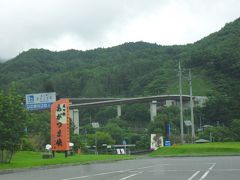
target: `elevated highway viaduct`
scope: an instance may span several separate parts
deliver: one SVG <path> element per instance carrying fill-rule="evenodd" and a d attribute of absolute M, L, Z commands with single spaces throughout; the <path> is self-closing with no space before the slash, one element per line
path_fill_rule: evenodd
<path fill-rule="evenodd" d="M 162 105 L 168 105 L 166 106 L 175 105 L 179 105 L 180 97 L 180 95 L 158 95 L 154 96 L 139 97 L 127 98 L 67 98 L 69 99 L 71 103 L 70 107 L 71 111 L 71 116 L 74 121 L 75 125 L 79 124 L 79 114 L 78 109 L 80 108 L 89 107 L 110 106 L 117 105 L 117 117 L 121 117 L 121 105 L 125 104 L 144 103 L 150 103 L 150 113 L 151 121 L 154 121 L 154 118 L 157 114 L 157 102 L 158 102 Z M 193 96 L 193 100 L 195 105 L 199 105 L 203 104 L 206 100 L 206 97 L 202 96 Z M 182 95 L 183 105 L 186 108 L 188 108 L 190 104 L 190 96 L 188 95 Z"/>

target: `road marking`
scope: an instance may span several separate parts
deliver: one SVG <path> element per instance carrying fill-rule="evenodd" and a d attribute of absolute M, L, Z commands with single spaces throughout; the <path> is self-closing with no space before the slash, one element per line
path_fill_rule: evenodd
<path fill-rule="evenodd" d="M 153 166 L 148 166 L 137 168 L 139 170 L 144 169 L 151 168 L 157 165 L 151 165 Z"/>
<path fill-rule="evenodd" d="M 211 167 L 202 175 L 204 176 L 200 176 L 202 177 L 198 180 L 204 180 L 202 179 L 206 178 L 209 173 L 214 167 L 216 164 L 217 163 L 213 163 Z"/>
<path fill-rule="evenodd" d="M 200 173 L 200 171 L 196 171 L 190 178 L 187 179 L 190 180 L 191 180 Z"/>
<path fill-rule="evenodd" d="M 174 170 L 150 170 L 145 172 L 149 172 L 152 173 L 159 172 L 194 172 L 197 170 L 176 170 L 172 169 Z"/>
<path fill-rule="evenodd" d="M 75 177 L 62 179 L 63 180 L 71 180 L 82 179 L 90 177 L 105 175 L 117 173 L 122 173 L 131 171 L 144 169 L 151 168 L 157 165 L 152 165 L 154 166 L 147 166 L 141 167 L 134 169 L 129 169 L 116 171 L 108 172 L 101 173 L 88 175 Z M 165 165 L 164 163 L 163 165 Z"/>
<path fill-rule="evenodd" d="M 133 170 L 134 169 L 129 169 L 125 170 L 115 171 L 102 173 L 94 174 L 86 176 L 81 176 L 69 178 L 61 179 L 64 180 L 70 180 L 81 179 L 91 177 L 105 175 L 117 173 L 121 173 Z"/>
<path fill-rule="evenodd" d="M 111 172 L 99 173 L 91 176 L 98 176 L 111 174 L 116 173 L 121 173 L 127 171 L 131 171 L 133 169 L 131 169 L 123 171 L 119 170 L 121 171 L 115 171 Z"/>
<path fill-rule="evenodd" d="M 208 169 L 211 170 L 212 170 L 216 164 L 217 163 L 213 163 L 213 165 Z"/>
<path fill-rule="evenodd" d="M 142 173 L 143 172 L 140 172 L 133 174 L 120 179 L 121 180 L 125 180 L 132 177 Z"/>
<path fill-rule="evenodd" d="M 140 173 L 139 171 L 129 171 L 130 173 Z M 142 173 L 142 172 L 141 173 Z"/>
<path fill-rule="evenodd" d="M 229 172 L 234 171 L 240 171 L 240 169 L 215 169 L 211 171 L 222 171 L 220 172 L 225 171 L 231 171 Z"/>
<path fill-rule="evenodd" d="M 154 167 L 160 166 L 177 165 L 181 165 L 179 164 L 155 164 L 150 166 L 145 166 L 137 168 L 131 169 L 120 170 L 116 171 L 106 172 L 95 174 L 86 175 L 82 176 L 74 177 L 62 179 L 63 180 L 74 180 L 87 178 L 92 177 L 105 175 L 119 173 L 132 172 L 130 171 L 139 172 L 135 170 L 137 170 L 148 169 Z M 212 165 L 208 170 L 208 171 L 212 170 L 213 166 L 214 167 L 216 163 L 200 163 L 203 164 L 212 164 Z M 157 170 L 159 171 L 163 171 L 161 172 L 168 171 L 185 171 L 183 170 Z M 210 172 L 205 172 L 206 175 L 201 177 L 201 178 L 203 178 L 198 180 L 203 180 L 205 177 Z M 139 173 L 135 173 L 137 174 L 133 176 L 135 176 Z M 188 165 L 191 164 L 193 163 L 189 163 Z M 188 170 L 191 171 L 195 171 L 193 170 Z M 185 164 L 187 165 L 187 163 Z"/>

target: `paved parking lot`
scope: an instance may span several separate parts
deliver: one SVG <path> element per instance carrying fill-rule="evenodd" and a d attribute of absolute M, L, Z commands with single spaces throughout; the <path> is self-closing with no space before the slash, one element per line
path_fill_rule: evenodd
<path fill-rule="evenodd" d="M 26 171 L 0 175 L 0 180 L 71 180 L 76 180 L 80 179 L 89 180 L 147 180 L 145 179 L 157 180 L 161 179 L 166 180 L 236 180 L 240 179 L 240 157 L 236 156 L 230 157 L 192 157 L 170 158 L 153 158 L 147 157 L 139 159 L 113 162 L 109 163 L 101 163 L 85 165 L 70 166 L 58 168 L 34 170 L 30 170 Z"/>

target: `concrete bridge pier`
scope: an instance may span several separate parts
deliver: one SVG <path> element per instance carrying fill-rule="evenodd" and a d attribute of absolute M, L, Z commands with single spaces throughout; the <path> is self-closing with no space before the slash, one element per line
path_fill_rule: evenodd
<path fill-rule="evenodd" d="M 121 105 L 117 105 L 117 118 L 120 118 L 121 116 Z"/>
<path fill-rule="evenodd" d="M 151 122 L 154 122 L 154 118 L 156 117 L 157 113 L 157 101 L 152 101 L 150 105 L 150 112 Z"/>
<path fill-rule="evenodd" d="M 77 109 L 72 109 L 74 110 L 70 110 L 70 119 L 71 117 L 73 124 L 74 122 L 74 134 L 80 135 L 79 134 L 79 110 Z"/>

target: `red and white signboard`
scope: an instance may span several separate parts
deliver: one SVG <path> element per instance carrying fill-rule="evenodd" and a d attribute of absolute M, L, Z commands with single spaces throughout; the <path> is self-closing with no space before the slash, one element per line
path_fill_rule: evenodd
<path fill-rule="evenodd" d="M 70 136 L 69 123 L 70 125 L 69 100 L 67 99 L 61 99 L 61 100 L 54 102 L 51 106 L 51 140 L 52 150 L 55 151 L 67 151 L 69 150 Z"/>

